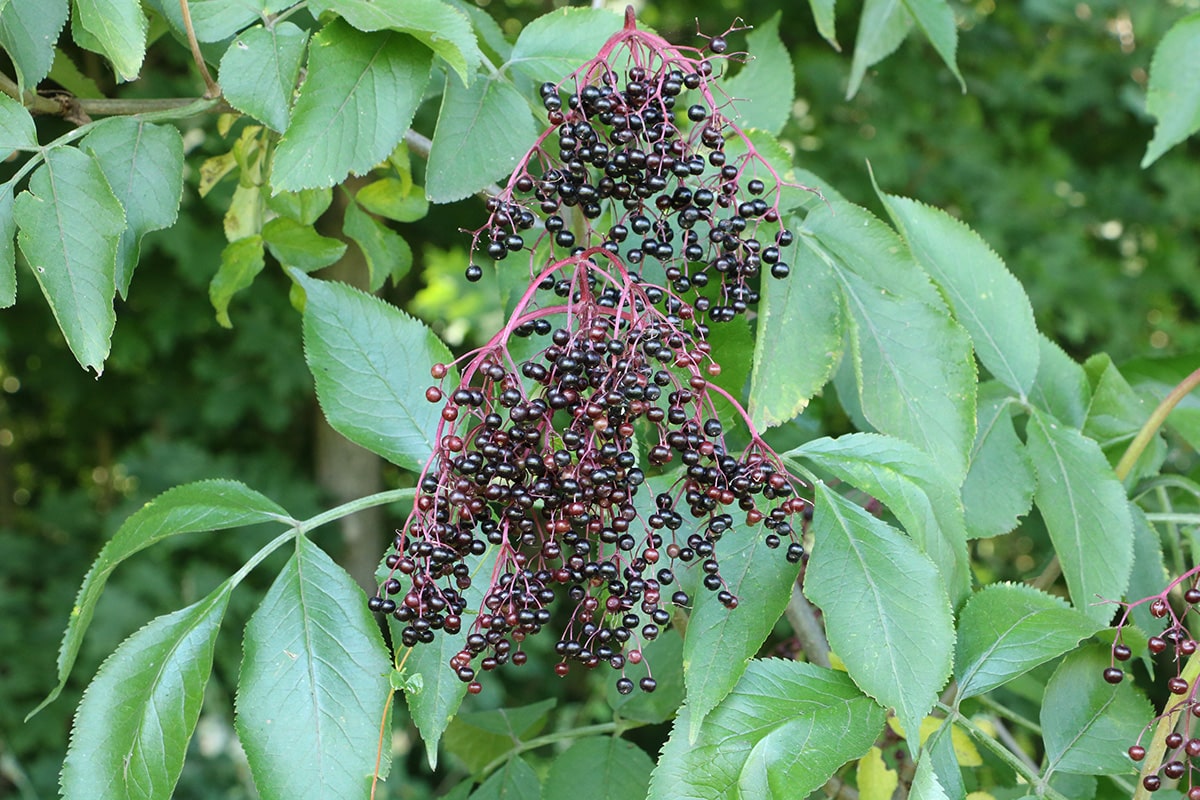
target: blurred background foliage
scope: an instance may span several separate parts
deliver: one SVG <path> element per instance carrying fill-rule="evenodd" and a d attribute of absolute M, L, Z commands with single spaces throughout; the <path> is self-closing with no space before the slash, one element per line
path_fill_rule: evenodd
<path fill-rule="evenodd" d="M 1044 0 L 959 2 L 959 66 L 968 86 L 965 95 L 932 48 L 916 35 L 870 72 L 855 99 L 844 98 L 860 2 L 838 3 L 839 53 L 818 36 L 806 5 L 782 0 L 663 0 L 640 8 L 641 20 L 679 43 L 692 43 L 697 23 L 715 34 L 738 16 L 752 24 L 783 10 L 782 35 L 796 67 L 795 100 L 782 138 L 801 164 L 851 200 L 878 210 L 867 164 L 883 189 L 948 209 L 981 233 L 1026 286 L 1041 328 L 1076 358 L 1107 351 L 1115 360 L 1200 354 L 1200 143 L 1185 142 L 1145 171 L 1138 168 L 1153 122 L 1142 112 L 1147 71 L 1154 46 L 1172 22 L 1200 5 L 1195 1 Z M 233 330 L 218 327 L 206 291 L 224 245 L 221 220 L 229 189 L 198 198 L 196 166 L 228 148 L 211 119 L 195 119 L 185 133 L 191 169 L 178 225 L 148 237 L 127 303 L 120 300 L 112 356 L 101 380 L 80 369 L 61 338 L 33 282 L 22 273 L 19 304 L 0 315 L 0 797 L 54 798 L 72 712 L 85 680 L 124 637 L 154 616 L 196 599 L 239 566 L 264 540 L 254 529 L 184 538 L 143 553 L 116 573 L 102 601 L 67 695 L 26 724 L 21 719 L 50 689 L 54 655 L 79 582 L 98 549 L 130 512 L 171 485 L 217 475 L 243 480 L 302 518 L 336 502 L 317 480 L 319 414 L 302 354 L 299 317 L 288 302 L 288 281 L 278 270 L 265 272 L 233 307 Z M 468 230 L 483 216 L 478 199 L 433 209 L 421 224 L 398 226 L 415 251 L 415 268 L 386 298 L 426 320 L 456 348 L 466 347 L 495 327 L 501 313 L 495 283 L 467 284 L 462 276 Z M 177 798 L 238 798 L 254 796 L 228 724 L 240 651 L 237 635 L 221 637 L 208 701 Z M 142 81 L 116 88 L 97 59 L 77 52 L 80 68 L 114 96 L 195 96 L 201 91 L 184 49 L 164 40 L 150 50 Z M 394 749 L 401 759 L 388 790 L 393 797 L 429 797 L 457 781 L 453 771 L 430 775 L 419 740 L 400 725 Z M 1043 540 L 1023 534 L 976 553 L 990 577 L 1028 578 L 1044 561 Z M 549 684 L 560 705 L 555 725 L 582 725 L 608 716 L 603 689 L 577 676 Z M 477 1 L 512 38 L 523 24 L 563 2 Z M 548 688 L 533 669 L 504 675 L 505 690 L 482 695 L 480 705 L 541 700 Z M 269 564 L 236 593 L 225 626 L 232 634 L 244 623 L 273 573 Z M 817 402 L 806 426 L 819 433 L 839 424 L 835 411 Z M 407 510 L 394 508 L 369 547 L 379 553 Z M 656 752 L 667 730 L 662 724 L 632 734 L 650 753 Z M 413 476 L 381 467 L 385 486 L 403 486 Z M 428 135 L 437 104 L 429 104 L 414 126 Z M 333 530 L 320 541 L 337 555 L 340 544 Z M 48 120 L 42 136 L 60 134 Z"/>

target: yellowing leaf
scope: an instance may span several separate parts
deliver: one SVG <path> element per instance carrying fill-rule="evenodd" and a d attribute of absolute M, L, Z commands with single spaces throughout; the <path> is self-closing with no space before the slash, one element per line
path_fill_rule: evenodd
<path fill-rule="evenodd" d="M 889 768 L 883 759 L 881 749 L 877 747 L 872 747 L 865 756 L 858 761 L 856 773 L 860 800 L 889 800 L 897 787 L 899 778 L 897 772 Z"/>
<path fill-rule="evenodd" d="M 974 744 L 966 733 L 958 727 L 952 727 L 951 734 L 953 746 L 958 763 L 963 767 L 972 767 L 982 765 L 982 758 Z M 929 715 L 922 720 L 919 731 L 919 744 L 923 748 L 929 736 L 939 729 L 945 720 Z M 896 717 L 889 717 L 887 721 L 888 726 L 896 735 L 907 739 L 904 728 Z"/>
<path fill-rule="evenodd" d="M 844 672 L 846 671 L 846 666 L 842 659 L 834 652 L 830 651 L 828 657 L 832 669 Z M 889 718 L 889 724 L 891 721 Z"/>
<path fill-rule="evenodd" d="M 976 792 L 972 792 L 967 795 L 965 800 L 995 800 L 995 796 L 987 792 L 977 791 Z"/>

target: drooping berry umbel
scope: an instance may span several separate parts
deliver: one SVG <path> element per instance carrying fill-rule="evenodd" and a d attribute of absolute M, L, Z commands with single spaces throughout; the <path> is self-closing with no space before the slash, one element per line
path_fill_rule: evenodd
<path fill-rule="evenodd" d="M 753 429 L 737 399 L 710 381 L 722 371 L 709 340 L 710 326 L 734 320 L 758 302 L 760 281 L 785 278 L 791 270 L 782 255 L 793 239 L 781 220 L 782 180 L 730 117 L 732 102 L 718 88 L 727 46 L 724 37 L 712 37 L 704 49 L 679 48 L 637 27 L 630 9 L 624 25 L 589 62 L 557 84 L 542 84 L 539 96 L 549 123 L 499 194 L 489 200 L 487 223 L 473 234 L 473 253 L 485 253 L 502 268 L 527 259 L 530 280 L 504 327 L 485 345 L 461 358 L 458 382 L 447 385 L 450 367 L 434 364 L 426 400 L 442 405 L 434 452 L 420 478 L 414 509 L 386 559 L 390 574 L 369 606 L 402 622 L 401 644 L 412 646 L 466 629 L 464 645 L 449 665 L 477 693 L 477 671 L 526 661 L 521 642 L 552 624 L 554 604 L 568 604 L 557 644 L 557 674 L 606 664 L 621 674 L 615 686 L 624 694 L 636 687 L 623 671 L 672 619 L 671 607 L 692 602 L 677 585 L 678 569 L 697 569 L 698 584 L 732 610 L 738 601 L 721 576 L 716 544 L 724 535 L 764 535 L 766 544 L 798 562 L 804 555 L 794 521 L 808 503 L 797 495 L 799 485 Z M 749 428 L 749 445 L 736 452 L 727 444 L 718 404 Z M 469 622 L 466 590 L 485 580 L 479 613 Z M 477 576 L 471 569 L 486 554 L 492 567 Z M 636 686 L 652 692 L 656 680 L 644 676 Z M 483 269 L 472 261 L 466 277 L 477 280 Z M 514 347 L 516 341 L 532 337 L 537 345 Z"/>

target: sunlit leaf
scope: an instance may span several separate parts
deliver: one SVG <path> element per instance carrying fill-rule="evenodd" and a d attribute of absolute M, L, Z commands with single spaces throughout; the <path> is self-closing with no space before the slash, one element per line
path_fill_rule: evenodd
<path fill-rule="evenodd" d="M 289 22 L 283 21 L 269 28 L 258 26 L 245 31 L 235 39 L 221 59 L 219 75 L 224 97 L 231 106 L 261 121 L 276 131 L 285 131 L 290 121 L 292 99 L 299 73 L 308 36 L 306 32 Z"/>
<path fill-rule="evenodd" d="M 1200 129 L 1200 61 L 1200 12 L 1189 15 L 1177 21 L 1158 43 L 1150 67 L 1145 110 L 1157 118 L 1154 135 L 1141 162 L 1143 168 L 1148 167 L 1172 147 Z"/>

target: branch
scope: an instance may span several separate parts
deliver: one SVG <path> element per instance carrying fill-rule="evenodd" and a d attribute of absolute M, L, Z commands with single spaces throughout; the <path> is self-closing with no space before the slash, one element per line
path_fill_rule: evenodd
<path fill-rule="evenodd" d="M 200 71 L 206 86 L 205 98 L 214 99 L 221 96 L 221 89 L 211 76 L 203 57 L 193 27 L 190 15 L 188 0 L 179 0 L 184 26 L 194 61 Z"/>
<path fill-rule="evenodd" d="M 92 117 L 155 114 L 167 113 L 196 105 L 192 113 L 227 113 L 235 110 L 222 100 L 210 101 L 201 108 L 196 98 L 143 98 L 139 99 L 105 98 L 92 99 L 80 98 L 63 92 L 48 96 L 27 91 L 21 94 L 15 80 L 0 72 L 0 92 L 18 100 L 34 115 L 59 116 L 83 125 Z"/>
<path fill-rule="evenodd" d="M 830 648 L 821 623 L 818 619 L 814 608 L 804 596 L 798 581 L 792 586 L 792 595 L 784 614 L 797 637 L 808 661 L 822 667 L 828 668 L 832 665 L 829 658 Z"/>

